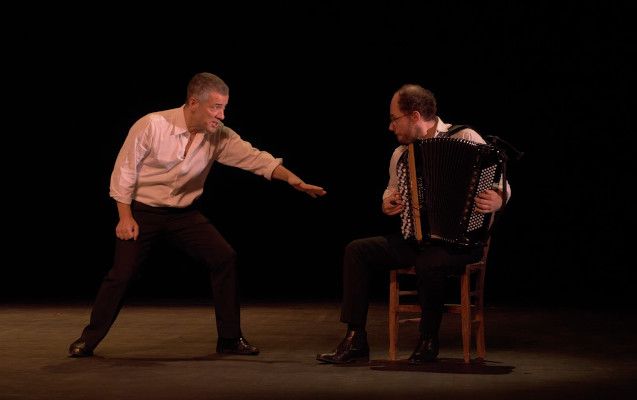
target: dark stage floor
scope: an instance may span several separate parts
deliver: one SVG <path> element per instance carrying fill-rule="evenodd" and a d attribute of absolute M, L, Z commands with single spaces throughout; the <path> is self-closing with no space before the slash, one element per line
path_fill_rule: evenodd
<path fill-rule="evenodd" d="M 0 307 L 0 399 L 354 399 L 396 399 L 400 397 L 442 399 L 634 399 L 637 382 L 636 315 L 615 311 L 560 309 L 536 309 L 492 306 L 487 309 L 487 361 L 463 366 L 458 315 L 447 315 L 443 321 L 440 361 L 423 367 L 410 367 L 403 361 L 387 362 L 386 304 L 376 303 L 370 309 L 369 337 L 372 354 L 370 363 L 341 366 L 319 364 L 315 360 L 316 353 L 331 350 L 343 336 L 344 328 L 339 322 L 339 303 L 306 302 L 269 304 L 251 303 L 244 304 L 242 316 L 245 337 L 263 350 L 257 357 L 219 356 L 214 353 L 216 338 L 210 305 L 180 300 L 175 302 L 135 303 L 125 306 L 109 335 L 96 351 L 96 356 L 88 359 L 67 358 L 67 346 L 76 338 L 87 321 L 90 310 L 88 304 L 13 304 Z M 415 325 L 402 328 L 400 358 L 408 357 L 417 336 Z"/>

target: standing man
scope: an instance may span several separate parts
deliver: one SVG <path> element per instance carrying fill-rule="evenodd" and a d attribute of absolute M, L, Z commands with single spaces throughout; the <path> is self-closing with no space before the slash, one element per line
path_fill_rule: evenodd
<path fill-rule="evenodd" d="M 265 177 L 286 181 L 294 188 L 315 197 L 325 195 L 323 188 L 308 184 L 282 165 L 282 160 L 255 148 L 222 123 L 229 96 L 229 89 L 222 79 L 210 73 L 198 73 L 188 83 L 185 106 L 149 114 L 141 118 L 132 126 L 116 160 L 110 183 L 110 195 L 116 202 L 119 218 L 115 231 L 117 238 L 113 266 L 103 281 L 94 303 L 89 323 L 84 329 L 80 337 L 69 346 L 70 357 L 88 357 L 106 335 L 115 320 L 122 305 L 122 300 L 131 279 L 147 256 L 153 242 L 161 237 L 179 248 L 209 270 L 213 294 L 218 338 L 216 352 L 255 356 L 260 350 L 244 339 L 240 325 L 240 313 L 236 277 L 236 252 L 205 216 L 198 211 L 196 201 L 202 194 L 206 178 L 214 162 L 240 168 Z"/>

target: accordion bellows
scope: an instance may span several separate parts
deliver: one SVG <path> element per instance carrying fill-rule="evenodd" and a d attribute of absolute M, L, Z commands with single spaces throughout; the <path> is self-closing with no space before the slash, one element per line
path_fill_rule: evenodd
<path fill-rule="evenodd" d="M 398 163 L 398 188 L 405 207 L 401 215 L 402 225 L 401 229 L 404 239 L 414 239 L 418 242 L 439 241 L 461 246 L 476 246 L 485 244 L 489 234 L 490 214 L 481 214 L 475 210 L 475 197 L 483 190 L 497 187 L 501 177 L 503 160 L 499 150 L 490 145 L 477 143 L 465 139 L 447 138 L 432 138 L 416 141 L 408 146 L 408 150 L 403 153 Z"/>

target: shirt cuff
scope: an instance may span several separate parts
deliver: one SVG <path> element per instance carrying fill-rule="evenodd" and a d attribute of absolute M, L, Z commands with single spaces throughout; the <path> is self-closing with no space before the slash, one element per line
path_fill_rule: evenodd
<path fill-rule="evenodd" d="M 110 196 L 111 197 L 116 201 L 120 203 L 126 204 L 130 205 L 132 202 L 132 198 L 122 196 L 111 193 Z"/>
<path fill-rule="evenodd" d="M 266 172 L 265 170 L 264 176 L 266 179 L 271 180 L 274 169 L 283 163 L 283 159 L 281 158 L 275 158 L 267 167 Z"/>

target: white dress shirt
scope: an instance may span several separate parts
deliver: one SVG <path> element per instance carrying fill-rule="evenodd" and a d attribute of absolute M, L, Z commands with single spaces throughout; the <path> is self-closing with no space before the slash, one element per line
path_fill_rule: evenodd
<path fill-rule="evenodd" d="M 151 206 L 183 208 L 189 206 L 202 194 L 205 181 L 214 161 L 230 166 L 237 167 L 271 179 L 272 171 L 282 163 L 282 159 L 273 157 L 270 153 L 256 149 L 231 129 L 223 125 L 213 134 L 196 134 L 185 158 L 184 152 L 191 134 L 186 127 L 183 107 L 151 113 L 141 118 L 132 126 L 116 160 L 110 183 L 110 196 L 119 202 L 129 204 L 134 200 Z"/>

